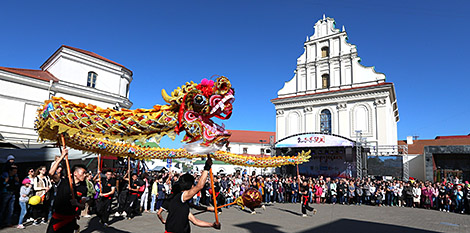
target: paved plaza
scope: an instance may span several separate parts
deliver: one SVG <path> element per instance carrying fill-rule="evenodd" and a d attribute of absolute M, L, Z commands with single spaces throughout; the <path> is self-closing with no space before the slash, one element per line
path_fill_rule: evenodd
<path fill-rule="evenodd" d="M 310 214 L 305 218 L 301 217 L 300 210 L 300 204 L 267 204 L 266 212 L 259 208 L 255 216 L 236 207 L 225 209 L 219 217 L 223 228 L 219 231 L 214 229 L 192 226 L 192 232 L 196 233 L 203 232 L 269 233 L 279 233 L 283 232 L 302 233 L 318 232 L 325 233 L 346 232 L 350 233 L 357 232 L 377 232 L 384 233 L 389 232 L 412 233 L 439 232 L 466 233 L 470 232 L 470 215 L 447 213 L 431 210 L 390 207 L 354 206 L 330 205 L 313 205 L 319 212 L 315 215 Z M 126 220 L 121 217 L 111 217 L 111 225 L 107 229 L 101 226 L 96 215 L 89 219 L 81 218 L 80 223 L 82 233 L 95 232 L 164 232 L 164 227 L 155 215 L 146 213 L 131 220 Z M 47 225 L 29 226 L 23 230 L 11 228 L 5 228 L 0 231 L 5 233 L 14 232 L 45 232 Z M 196 217 L 206 221 L 214 222 L 214 214 L 210 212 L 202 212 L 191 210 Z"/>

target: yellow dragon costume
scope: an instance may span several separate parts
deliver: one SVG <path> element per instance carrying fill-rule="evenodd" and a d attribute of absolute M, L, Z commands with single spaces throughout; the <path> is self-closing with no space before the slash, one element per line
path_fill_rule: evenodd
<path fill-rule="evenodd" d="M 201 141 L 201 146 L 226 145 L 231 134 L 222 127 L 214 123 L 210 118 L 215 117 L 223 120 L 229 119 L 232 113 L 232 104 L 234 100 L 234 91 L 228 78 L 221 76 L 214 81 L 205 79 L 200 83 L 189 82 L 173 91 L 169 96 L 165 90 L 162 90 L 162 95 L 167 105 L 156 105 L 151 109 L 137 109 L 133 110 L 123 109 L 119 111 L 107 108 L 103 109 L 93 105 L 77 104 L 62 98 L 55 97 L 45 101 L 44 105 L 39 108 L 35 126 L 41 140 L 58 141 L 58 135 L 63 134 L 67 146 L 75 149 L 92 152 L 104 155 L 109 155 L 139 159 L 153 159 L 205 157 L 205 154 L 192 154 L 183 149 L 152 148 L 136 145 L 136 141 L 145 142 L 153 137 L 157 143 L 165 134 L 174 140 L 176 135 L 185 132 L 182 142 L 189 143 Z M 260 158 L 235 154 L 223 151 L 216 151 L 211 155 L 214 159 L 233 164 L 245 166 L 264 167 L 272 167 L 298 164 L 308 161 L 310 152 L 303 152 L 296 156 L 284 157 L 268 157 Z"/>

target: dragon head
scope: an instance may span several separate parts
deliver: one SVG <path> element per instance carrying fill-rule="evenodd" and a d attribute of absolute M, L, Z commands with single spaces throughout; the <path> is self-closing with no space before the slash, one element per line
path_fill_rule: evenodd
<path fill-rule="evenodd" d="M 225 130 L 223 125 L 218 125 L 210 119 L 216 117 L 223 120 L 229 119 L 232 113 L 232 104 L 234 100 L 234 91 L 228 78 L 220 76 L 215 81 L 204 79 L 198 84 L 190 81 L 180 88 L 175 89 L 169 96 L 163 88 L 162 95 L 164 100 L 171 105 L 173 110 L 177 111 L 178 121 L 175 132 L 179 134 L 182 130 L 186 132 L 183 142 L 190 143 L 202 140 L 204 145 L 208 146 L 212 144 L 216 144 L 220 145 L 225 144 L 230 136 L 229 132 Z"/>

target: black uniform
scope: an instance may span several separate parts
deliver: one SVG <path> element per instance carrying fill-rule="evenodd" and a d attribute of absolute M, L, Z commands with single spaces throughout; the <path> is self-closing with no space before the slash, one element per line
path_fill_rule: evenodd
<path fill-rule="evenodd" d="M 126 206 L 128 195 L 129 190 L 128 189 L 128 182 L 125 180 L 121 178 L 119 181 L 119 189 L 121 189 L 117 191 L 119 192 L 118 199 L 118 207 L 117 212 L 120 213 L 121 213 L 126 210 Z"/>
<path fill-rule="evenodd" d="M 108 223 L 111 209 L 111 203 L 113 195 L 107 195 L 109 196 L 104 196 L 99 198 L 97 204 L 97 215 L 101 220 L 102 223 Z M 116 186 L 116 182 L 115 179 L 111 178 L 111 179 L 102 178 L 101 181 L 102 188 L 102 192 L 101 193 L 103 194 L 111 192 L 112 188 Z"/>
<path fill-rule="evenodd" d="M 129 190 L 129 193 L 126 205 L 126 211 L 128 215 L 129 218 L 131 218 L 135 216 L 135 215 L 139 213 L 139 206 L 140 206 L 138 202 L 139 193 L 135 191 Z M 131 189 L 139 189 L 137 188 L 141 185 L 140 184 L 139 180 L 135 180 L 135 181 L 131 179 L 130 184 Z"/>
<path fill-rule="evenodd" d="M 301 208 L 302 214 L 306 214 L 306 210 L 313 211 L 314 209 L 308 205 L 309 198 L 308 193 L 308 186 L 301 185 L 300 188 L 300 193 L 302 197 L 301 202 Z"/>
<path fill-rule="evenodd" d="M 189 211 L 190 206 L 188 201 L 183 202 L 182 197 L 183 192 L 179 192 L 181 193 L 176 194 L 174 198 L 171 199 L 168 204 L 168 216 L 166 220 L 165 229 L 167 232 L 178 233 L 190 233 L 190 226 L 188 217 L 190 212 Z"/>
<path fill-rule="evenodd" d="M 53 211 L 53 215 L 49 223 L 47 230 L 48 233 L 59 233 L 74 232 L 78 227 L 76 219 L 80 211 L 78 207 L 72 206 L 71 201 L 72 197 L 69 183 L 68 179 L 60 179 L 60 180 L 57 186 L 57 191 L 56 196 L 54 202 Z M 80 182 L 74 186 L 75 198 L 77 201 L 81 201 L 82 197 L 85 197 L 87 193 L 87 188 L 86 183 Z"/>

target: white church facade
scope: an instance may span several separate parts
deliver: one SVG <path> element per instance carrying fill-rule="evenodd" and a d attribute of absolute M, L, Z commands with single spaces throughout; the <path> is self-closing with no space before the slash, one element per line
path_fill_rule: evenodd
<path fill-rule="evenodd" d="M 297 64 L 293 78 L 285 83 L 283 88 L 278 91 L 278 97 L 272 100 L 276 111 L 276 139 L 282 139 L 296 134 L 311 132 L 336 135 L 356 141 L 359 134 L 372 146 L 377 145 L 397 145 L 397 123 L 399 119 L 397 102 L 393 83 L 387 82 L 384 74 L 376 72 L 373 67 L 366 67 L 360 64 L 360 59 L 355 45 L 348 43 L 348 37 L 344 27 L 340 30 L 335 27 L 335 19 L 324 17 L 314 25 L 314 35 L 307 38 L 304 44 L 304 52 L 297 60 Z"/>
<path fill-rule="evenodd" d="M 0 107 L 4 110 L 0 112 L 0 160 L 9 153 L 47 153 L 42 151 L 29 152 L 23 149 L 35 149 L 44 147 L 46 145 L 37 142 L 38 136 L 34 129 L 37 108 L 46 100 L 53 96 L 61 97 L 79 103 L 92 104 L 104 108 L 130 108 L 132 103 L 129 99 L 129 86 L 132 81 L 132 71 L 120 64 L 92 52 L 65 45 L 63 45 L 37 69 L 29 69 L 0 67 Z M 22 156 L 17 162 L 28 159 Z M 16 147 L 17 151 L 6 150 Z"/>

